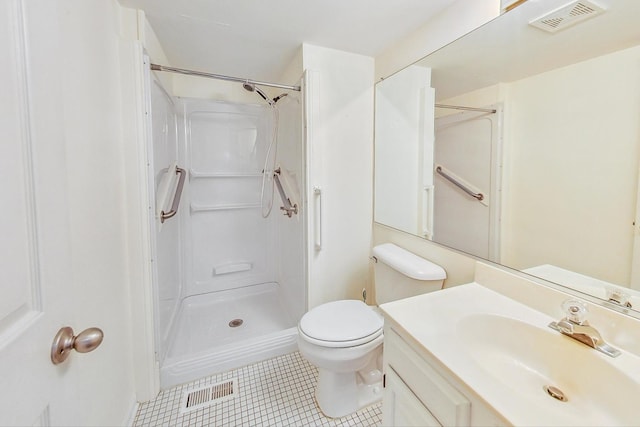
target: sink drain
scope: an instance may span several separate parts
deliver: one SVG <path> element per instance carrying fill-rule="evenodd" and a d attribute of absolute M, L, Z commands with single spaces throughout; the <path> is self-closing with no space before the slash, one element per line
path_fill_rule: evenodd
<path fill-rule="evenodd" d="M 243 324 L 243 320 L 241 319 L 233 319 L 228 323 L 229 327 L 231 327 L 233 328 L 241 326 Z"/>
<path fill-rule="evenodd" d="M 548 395 L 560 401 L 565 402 L 568 400 L 562 391 L 556 387 L 552 386 L 543 386 L 544 390 L 546 391 Z"/>

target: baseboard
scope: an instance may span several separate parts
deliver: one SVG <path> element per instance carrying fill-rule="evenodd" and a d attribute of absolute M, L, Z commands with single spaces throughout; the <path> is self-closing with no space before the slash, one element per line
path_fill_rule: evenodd
<path fill-rule="evenodd" d="M 134 401 L 127 417 L 122 425 L 125 426 L 132 427 L 136 417 L 139 406 L 139 403 L 136 401 Z"/>

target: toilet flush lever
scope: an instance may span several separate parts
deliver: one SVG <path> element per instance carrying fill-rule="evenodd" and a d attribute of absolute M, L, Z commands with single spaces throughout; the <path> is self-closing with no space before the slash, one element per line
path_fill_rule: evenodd
<path fill-rule="evenodd" d="M 102 343 L 104 335 L 101 329 L 94 327 L 86 329 L 76 336 L 75 336 L 72 328 L 67 326 L 60 329 L 54 338 L 51 349 L 51 360 L 54 365 L 60 364 L 66 360 L 72 349 L 80 353 L 87 353 L 93 351 Z"/>

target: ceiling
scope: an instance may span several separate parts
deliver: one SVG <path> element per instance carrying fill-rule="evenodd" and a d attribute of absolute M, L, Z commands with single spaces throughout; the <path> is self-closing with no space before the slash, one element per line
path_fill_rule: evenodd
<path fill-rule="evenodd" d="M 143 10 L 156 34 L 172 66 L 243 78 L 276 82 L 302 43 L 306 43 L 371 56 L 381 53 L 384 49 L 412 32 L 456 0 L 257 0 L 119 0 L 123 6 Z"/>
<path fill-rule="evenodd" d="M 511 82 L 527 77 L 640 44 L 640 26 L 638 22 L 640 15 L 640 0 L 598 0 L 597 4 L 604 9 L 603 13 L 594 16 L 575 25 L 553 33 L 546 32 L 534 27 L 528 23 L 557 9 L 558 0 L 537 0 L 527 2 L 492 22 L 457 40 L 448 46 L 426 57 L 419 64 L 432 69 L 432 84 L 437 90 L 437 101 L 443 100 L 502 82 Z"/>

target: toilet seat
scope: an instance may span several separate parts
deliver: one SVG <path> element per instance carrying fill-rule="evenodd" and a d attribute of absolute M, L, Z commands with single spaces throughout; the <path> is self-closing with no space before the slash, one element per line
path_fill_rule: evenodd
<path fill-rule="evenodd" d="M 300 321 L 298 329 L 302 338 L 311 343 L 325 347 L 350 347 L 360 345 L 372 341 L 382 334 L 384 323 L 382 317 L 371 308 L 359 300 L 343 300 L 326 303 L 314 308 L 304 315 Z"/>
<path fill-rule="evenodd" d="M 356 340 L 348 341 L 333 341 L 321 340 L 313 338 L 305 334 L 299 327 L 298 329 L 299 335 L 302 339 L 310 343 L 321 347 L 334 348 L 344 348 L 353 347 L 368 343 L 374 340 L 378 337 L 382 335 L 384 329 L 380 329 L 375 333 L 370 335 Z"/>

